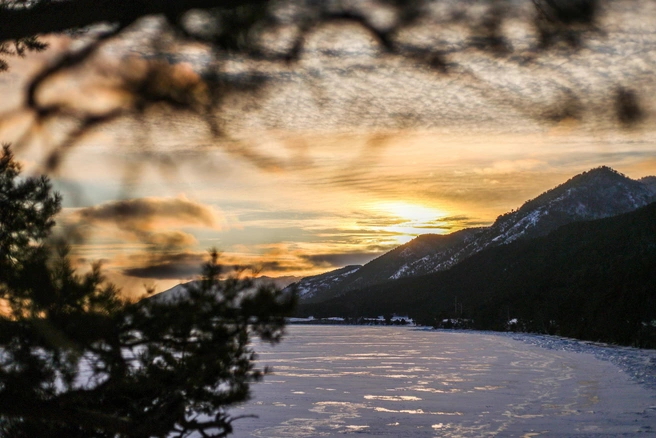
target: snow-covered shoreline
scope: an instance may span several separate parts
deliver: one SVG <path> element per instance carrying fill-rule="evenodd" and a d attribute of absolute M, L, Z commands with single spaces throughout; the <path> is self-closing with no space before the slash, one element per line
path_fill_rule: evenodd
<path fill-rule="evenodd" d="M 435 329 L 427 327 L 410 327 L 409 330 L 420 330 L 449 333 L 464 333 L 501 336 L 542 348 L 551 350 L 591 354 L 598 360 L 607 361 L 615 365 L 628 375 L 631 379 L 642 385 L 649 390 L 656 391 L 656 349 L 644 349 L 562 337 L 552 335 L 529 333 L 447 329 Z"/>
<path fill-rule="evenodd" d="M 522 342 L 552 350 L 592 354 L 599 360 L 608 361 L 617 366 L 629 375 L 631 379 L 651 390 L 656 391 L 656 350 L 642 349 L 631 347 L 613 345 L 601 343 L 547 335 L 521 333 L 497 333 Z"/>

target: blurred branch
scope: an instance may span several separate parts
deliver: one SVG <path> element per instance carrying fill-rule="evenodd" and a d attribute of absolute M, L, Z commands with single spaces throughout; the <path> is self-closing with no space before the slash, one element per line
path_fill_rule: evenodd
<path fill-rule="evenodd" d="M 0 1 L 0 40 L 17 40 L 11 54 L 22 55 L 26 49 L 38 49 L 34 35 L 71 32 L 111 26 L 82 48 L 66 52 L 29 81 L 24 106 L 35 114 L 34 128 L 63 118 L 76 124 L 54 146 L 45 166 L 49 171 L 56 168 L 61 154 L 91 130 L 126 116 L 142 115 L 151 108 L 166 106 L 172 111 L 189 113 L 203 120 L 211 137 L 231 138 L 223 111 L 244 96 L 259 97 L 256 93 L 263 89 L 270 79 L 261 69 L 288 69 L 308 54 L 307 46 L 324 26 L 339 25 L 351 32 L 358 28 L 372 37 L 381 63 L 410 61 L 413 68 L 426 69 L 450 79 L 495 105 L 508 108 L 531 119 L 554 123 L 567 118 L 580 119 L 589 100 L 584 90 L 567 83 L 576 76 L 546 78 L 545 87 L 557 88 L 554 96 L 564 95 L 562 102 L 542 102 L 542 109 L 532 95 L 483 74 L 473 60 L 482 60 L 501 69 L 509 67 L 519 69 L 530 79 L 532 69 L 552 68 L 547 61 L 545 68 L 537 59 L 543 52 L 547 59 L 553 54 L 564 59 L 581 48 L 585 36 L 601 32 L 597 25 L 602 10 L 599 0 L 535 0 L 526 4 L 509 0 L 479 0 L 463 3 L 438 0 L 374 0 L 370 2 L 346 1 L 332 2 L 268 0 L 191 0 L 183 2 L 171 0 L 84 0 L 36 1 L 29 6 L 8 6 Z M 112 78 L 113 91 L 128 97 L 114 107 L 98 112 L 70 100 L 39 101 L 41 88 L 45 89 L 48 79 L 65 72 L 73 78 L 93 62 L 107 42 L 129 38 L 136 22 L 147 16 L 163 17 L 143 56 L 146 69 L 133 72 L 127 59 L 120 60 L 126 68 L 113 66 L 98 75 Z M 179 82 L 169 57 L 179 43 L 202 43 L 209 57 L 199 75 L 201 85 Z M 627 86 L 615 83 L 610 86 L 613 102 L 603 102 L 621 127 L 629 128 L 645 118 L 640 96 L 632 91 L 612 93 Z M 522 43 L 522 49 L 515 49 L 507 24 L 513 20 L 523 21 L 532 32 Z M 238 75 L 222 68 L 235 60 L 242 63 Z M 262 161 L 257 153 L 245 151 L 243 158 Z M 0 58 L 0 69 L 6 66 Z"/>
<path fill-rule="evenodd" d="M 146 16 L 163 14 L 168 17 L 178 17 L 190 10 L 214 8 L 229 9 L 246 5 L 267 4 L 271 0 L 187 0 L 183 1 L 173 0 L 63 0 L 61 1 L 37 1 L 34 6 L 19 8 L 9 8 L 5 7 L 0 9 L 0 41 L 24 38 L 51 33 L 59 33 L 103 23 L 118 24 L 125 27 Z"/>

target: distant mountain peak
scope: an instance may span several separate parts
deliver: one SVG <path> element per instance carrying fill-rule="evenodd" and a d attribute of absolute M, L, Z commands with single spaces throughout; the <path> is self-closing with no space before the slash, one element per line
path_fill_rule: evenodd
<path fill-rule="evenodd" d="M 610 183 L 615 181 L 628 180 L 632 180 L 628 177 L 620 172 L 608 166 L 600 166 L 575 176 L 568 181 L 575 182 L 606 182 Z"/>
<path fill-rule="evenodd" d="M 656 192 L 640 181 L 633 180 L 625 175 L 607 166 L 600 166 L 572 177 L 564 183 L 543 193 L 537 197 L 526 202 L 518 209 L 500 216 L 494 224 L 499 225 L 514 220 L 518 217 L 527 214 L 543 216 L 550 212 L 557 212 L 571 217 L 571 219 L 563 218 L 557 226 L 573 221 L 594 219 L 611 216 L 628 212 L 654 201 Z M 553 226 L 537 230 L 541 236 L 553 230 Z"/>
<path fill-rule="evenodd" d="M 161 302 L 176 302 L 188 296 L 188 289 L 199 285 L 199 280 L 194 280 L 188 282 L 179 284 L 169 289 L 156 294 L 148 298 Z M 284 288 L 295 282 L 301 280 L 301 277 L 291 276 L 271 277 L 267 276 L 261 276 L 252 279 L 255 286 L 272 285 L 278 288 Z"/>
<path fill-rule="evenodd" d="M 588 171 L 584 171 L 581 175 L 590 174 L 597 174 L 595 173 L 606 174 L 619 175 L 623 177 L 627 177 L 625 175 L 618 171 L 610 167 L 605 165 L 601 165 L 601 166 L 594 168 L 593 168 Z"/>
<path fill-rule="evenodd" d="M 607 166 L 600 166 L 580 174 L 524 203 L 520 208 L 499 216 L 492 226 L 466 229 L 447 235 L 424 234 L 360 267 L 349 267 L 329 273 L 300 280 L 301 300 L 311 299 L 317 301 L 337 296 L 349 291 L 400 278 L 427 274 L 447 269 L 488 247 L 503 245 L 522 239 L 531 239 L 547 235 L 561 226 L 574 222 L 609 217 L 633 211 L 656 200 L 656 177 L 647 177 L 637 181 Z"/>

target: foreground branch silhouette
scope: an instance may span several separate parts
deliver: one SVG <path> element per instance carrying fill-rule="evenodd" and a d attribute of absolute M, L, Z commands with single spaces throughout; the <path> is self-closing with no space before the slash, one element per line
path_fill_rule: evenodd
<path fill-rule="evenodd" d="M 487 80 L 470 60 L 483 59 L 517 69 L 530 79 L 534 70 L 548 71 L 551 67 L 542 63 L 543 56 L 554 56 L 563 61 L 583 47 L 590 36 L 604 38 L 599 19 L 608 3 L 601 0 L 535 0 L 528 2 L 509 0 L 474 0 L 466 2 L 439 0 L 392 0 L 328 2 L 271 0 L 113 1 L 68 0 L 23 2 L 6 0 L 0 2 L 0 41 L 20 41 L 23 46 L 43 34 L 83 36 L 73 49 L 67 49 L 31 78 L 25 92 L 23 109 L 33 114 L 33 124 L 23 137 L 15 140 L 17 148 L 27 143 L 31 134 L 49 130 L 65 122 L 69 129 L 55 139 L 51 151 L 43 161 L 45 171 L 57 169 L 63 154 L 89 132 L 122 118 L 137 120 L 151 108 L 166 106 L 175 112 L 189 114 L 203 121 L 212 139 L 235 141 L 222 118 L 226 108 L 244 96 L 257 98 L 259 92 L 266 89 L 268 79 L 259 69 L 295 68 L 299 61 L 311 56 L 305 46 L 315 33 L 328 26 L 339 26 L 347 33 L 365 32 L 370 35 L 381 59 L 393 59 L 432 72 L 437 80 L 448 77 L 494 105 L 507 107 L 531 119 L 546 123 L 557 123 L 566 119 L 583 120 L 586 107 L 599 104 L 589 100 L 575 77 L 556 72 L 553 86 L 559 91 L 553 101 L 537 106 L 531 95 L 523 95 Z M 65 76 L 76 81 L 84 70 L 93 70 L 98 55 L 107 45 L 139 32 L 148 18 L 157 20 L 157 26 L 149 28 L 153 35 L 143 38 L 138 51 L 148 52 L 144 59 L 157 60 L 138 73 L 127 59 L 112 67 L 101 66 L 101 77 L 112 77 L 113 92 L 128 97 L 100 110 L 66 98 L 43 100 L 50 79 Z M 639 93 L 620 82 L 605 91 L 604 112 L 595 107 L 595 113 L 608 113 L 624 128 L 632 127 L 646 117 Z M 200 83 L 180 81 L 168 60 L 175 51 L 176 44 L 196 44 L 206 48 L 208 56 L 205 71 L 198 71 Z M 528 47 L 513 48 L 507 24 L 512 21 L 529 24 Z M 242 63 L 244 73 L 230 74 L 223 67 L 234 62 Z M 240 155 L 248 160 L 255 152 L 246 150 Z M 43 50 L 33 44 L 28 50 Z M 0 50 L 0 61 L 8 55 Z"/>
<path fill-rule="evenodd" d="M 232 431 L 233 419 L 225 409 L 249 398 L 249 385 L 261 379 L 266 371 L 255 367 L 255 354 L 250 343 L 254 336 L 271 343 L 279 342 L 283 334 L 285 319 L 294 306 L 295 298 L 271 286 L 255 286 L 250 279 L 234 277 L 222 280 L 217 251 L 212 251 L 201 280 L 189 286 L 184 299 L 166 302 L 152 298 L 133 303 L 122 300 L 117 289 L 105 283 L 98 263 L 86 275 L 77 274 L 68 259 L 66 246 L 48 244 L 47 239 L 54 224 L 53 217 L 60 209 L 60 197 L 52 193 L 48 178 L 20 178 L 20 167 L 14 160 L 9 147 L 5 145 L 0 162 L 0 294 L 5 308 L 0 320 L 0 434 L 4 437 L 115 437 L 186 436 L 198 431 L 207 436 L 224 436 Z"/>

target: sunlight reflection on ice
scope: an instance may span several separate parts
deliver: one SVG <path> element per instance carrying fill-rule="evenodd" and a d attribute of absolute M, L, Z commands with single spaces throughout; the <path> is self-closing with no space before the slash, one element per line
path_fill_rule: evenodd
<path fill-rule="evenodd" d="M 423 414 L 427 413 L 420 409 L 411 410 L 407 409 L 403 410 L 398 410 L 390 409 L 379 407 L 375 407 L 374 410 L 380 412 L 397 413 L 418 414 Z"/>
<path fill-rule="evenodd" d="M 292 326 L 288 337 L 278 347 L 258 346 L 261 365 L 273 365 L 274 374 L 254 387 L 254 400 L 234 410 L 232 415 L 255 414 L 260 418 L 245 418 L 235 423 L 235 437 L 297 438 L 354 435 L 412 438 L 503 436 L 532 437 L 545 434 L 549 436 L 570 436 L 574 434 L 600 434 L 604 436 L 631 436 L 636 433 L 654 433 L 651 429 L 656 422 L 656 395 L 628 385 L 613 366 L 585 355 L 540 349 L 506 337 L 487 334 L 427 331 L 378 327 Z"/>
<path fill-rule="evenodd" d="M 353 431 L 362 431 L 370 427 L 366 425 L 359 425 L 361 426 L 355 425 L 349 425 L 345 427 L 347 428 L 346 429 Z"/>
<path fill-rule="evenodd" d="M 396 401 L 418 401 L 422 400 L 421 398 L 413 396 L 390 396 L 370 395 L 365 395 L 364 398 L 368 400 L 373 400 Z"/>

